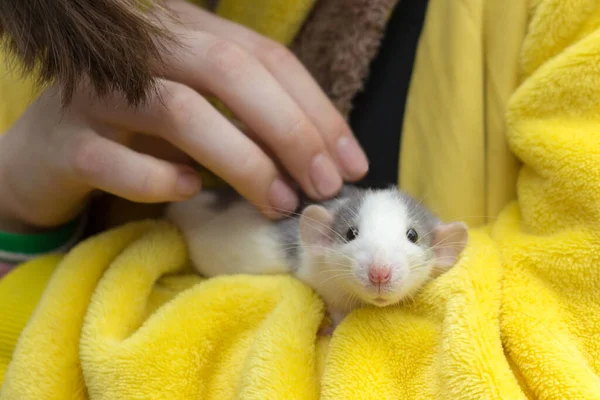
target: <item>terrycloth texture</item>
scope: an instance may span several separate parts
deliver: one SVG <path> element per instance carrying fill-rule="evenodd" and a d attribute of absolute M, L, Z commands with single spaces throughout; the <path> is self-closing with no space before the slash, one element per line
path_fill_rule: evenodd
<path fill-rule="evenodd" d="M 12 270 L 0 280 L 0 382 L 2 382 L 6 368 L 11 358 L 15 343 L 22 330 L 39 301 L 57 262 L 61 259 L 58 255 L 51 255 L 32 260 Z"/>
<path fill-rule="evenodd" d="M 314 7 L 308 19 L 294 41 L 292 49 L 315 78 L 328 96 L 344 116 L 348 116 L 352 108 L 352 101 L 357 93 L 362 90 L 364 82 L 368 75 L 370 63 L 376 55 L 390 14 L 398 0 L 320 0 Z"/>
<path fill-rule="evenodd" d="M 31 322 L 23 332 L 0 393 L 1 399 L 193 399 L 206 398 L 225 399 L 237 397 L 245 399 L 316 398 L 318 393 L 317 364 L 315 337 L 323 312 L 322 304 L 311 290 L 289 277 L 237 277 L 204 281 L 192 274 L 185 275 L 187 254 L 184 242 L 176 229 L 162 223 L 140 222 L 98 236 L 82 244 L 61 261 Z"/>
<path fill-rule="evenodd" d="M 222 277 L 205 281 L 185 273 L 186 248 L 178 232 L 164 223 L 142 222 L 108 232 L 80 245 L 63 259 L 39 261 L 46 266 L 59 264 L 39 305 L 21 337 L 0 392 L 0 399 L 176 399 L 180 398 L 333 399 L 600 399 L 600 230 L 600 114 L 600 7 L 587 0 L 536 0 L 521 56 L 524 80 L 508 103 L 508 141 L 523 163 L 517 187 L 519 200 L 506 208 L 489 228 L 471 231 L 471 240 L 457 267 L 431 283 L 408 306 L 358 310 L 342 322 L 331 341 L 314 341 L 323 311 L 322 303 L 311 291 L 290 277 Z"/>
<path fill-rule="evenodd" d="M 445 219 L 463 219 L 473 228 L 494 221 L 500 211 L 510 202 L 516 199 L 516 182 L 519 163 L 511 151 L 507 140 L 505 115 L 509 99 L 519 84 L 519 56 L 527 28 L 528 18 L 528 1 L 484 0 L 430 0 L 416 56 L 411 85 L 407 96 L 399 164 L 399 185 L 435 210 Z M 548 24 L 544 28 L 559 31 L 567 27 Z M 536 45 L 543 45 L 550 38 L 536 37 Z M 551 31 L 544 31 L 542 36 L 551 35 Z"/>

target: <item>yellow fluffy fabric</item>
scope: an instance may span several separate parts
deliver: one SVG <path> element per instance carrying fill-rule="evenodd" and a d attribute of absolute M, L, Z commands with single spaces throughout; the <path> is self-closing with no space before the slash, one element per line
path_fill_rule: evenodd
<path fill-rule="evenodd" d="M 508 142 L 523 164 L 517 184 L 518 201 L 506 207 L 492 225 L 472 231 L 470 243 L 456 267 L 430 284 L 409 304 L 381 309 L 367 307 L 350 314 L 330 339 L 315 339 L 323 314 L 323 304 L 312 291 L 289 276 L 260 277 L 240 276 L 202 280 L 189 272 L 185 245 L 179 232 L 167 223 L 150 221 L 131 224 L 90 239 L 65 256 L 37 261 L 49 271 L 56 267 L 47 288 L 19 340 L 3 382 L 0 399 L 312 399 L 600 399 L 600 229 L 600 8 L 592 0 L 539 0 L 531 3 L 529 29 L 522 46 L 521 65 L 524 80 L 508 102 Z M 21 268 L 31 272 L 34 261 Z"/>
<path fill-rule="evenodd" d="M 244 276 L 203 281 L 194 274 L 185 274 L 187 255 L 185 244 L 176 229 L 163 223 L 139 222 L 101 235 L 73 249 L 60 263 L 18 344 L 14 358 L 6 374 L 0 399 L 140 399 L 257 398 L 313 398 L 317 394 L 315 334 L 322 317 L 322 305 L 312 291 L 289 277 L 273 277 L 266 279 Z"/>
<path fill-rule="evenodd" d="M 519 85 L 520 69 L 519 56 L 528 25 L 528 1 L 484 0 L 430 0 L 416 56 L 412 79 L 406 103 L 400 157 L 399 182 L 402 188 L 420 199 L 444 218 L 465 220 L 473 228 L 492 222 L 507 204 L 516 199 L 516 180 L 520 164 L 509 148 L 505 115 L 509 99 Z"/>

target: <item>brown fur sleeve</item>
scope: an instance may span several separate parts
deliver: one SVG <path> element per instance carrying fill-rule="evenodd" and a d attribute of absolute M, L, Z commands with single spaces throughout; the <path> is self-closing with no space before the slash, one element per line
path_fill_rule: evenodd
<path fill-rule="evenodd" d="M 171 38 L 154 17 L 166 9 L 150 0 L 0 0 L 0 37 L 7 53 L 13 56 L 25 73 L 35 73 L 40 84 L 56 83 L 62 90 L 64 106 L 71 101 L 75 87 L 83 80 L 89 83 L 98 96 L 103 96 L 113 89 L 123 93 L 130 104 L 136 105 L 144 101 L 155 83 L 154 76 L 161 70 L 164 51 Z"/>
<path fill-rule="evenodd" d="M 292 49 L 315 78 L 343 115 L 348 116 L 352 108 L 352 102 L 356 95 L 361 91 L 370 71 L 370 64 L 377 55 L 385 32 L 389 16 L 399 0 L 318 0 L 302 30 L 295 40 Z"/>

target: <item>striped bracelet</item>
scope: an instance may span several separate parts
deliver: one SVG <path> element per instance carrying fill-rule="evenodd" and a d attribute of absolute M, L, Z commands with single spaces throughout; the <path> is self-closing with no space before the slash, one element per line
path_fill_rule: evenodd
<path fill-rule="evenodd" d="M 18 264 L 38 256 L 45 254 L 66 251 L 76 243 L 83 234 L 87 221 L 85 213 L 65 224 L 53 230 L 32 234 L 21 234 L 5 232 L 0 231 L 0 262 L 4 262 L 14 264 Z"/>

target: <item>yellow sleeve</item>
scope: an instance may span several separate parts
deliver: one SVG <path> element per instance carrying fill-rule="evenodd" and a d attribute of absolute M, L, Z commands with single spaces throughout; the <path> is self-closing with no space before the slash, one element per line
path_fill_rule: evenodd
<path fill-rule="evenodd" d="M 0 134 L 4 133 L 19 117 L 25 110 L 37 95 L 37 92 L 34 84 L 34 80 L 30 77 L 22 77 L 18 69 L 18 65 L 13 65 L 12 60 L 9 59 L 0 46 Z"/>
<path fill-rule="evenodd" d="M 16 268 L 0 280 L 0 387 L 7 366 L 10 360 L 18 338 L 41 297 L 44 289 L 54 269 L 61 259 L 61 255 L 51 255 L 38 258 L 23 264 Z"/>
<path fill-rule="evenodd" d="M 465 0 L 460 2 L 449 0 L 431 0 L 428 9 L 416 56 L 414 69 L 407 101 L 400 158 L 399 185 L 439 213 L 442 218 L 464 220 L 472 226 L 480 226 L 495 218 L 505 205 L 515 198 L 515 184 L 519 165 L 509 148 L 506 137 L 505 113 L 509 98 L 519 83 L 519 56 L 528 20 L 527 1 L 516 1 L 507 6 L 504 0 Z"/>
<path fill-rule="evenodd" d="M 285 45 L 289 45 L 295 37 L 312 8 L 316 0 L 255 0 L 251 2 L 236 0 L 219 0 L 216 10 L 217 14 L 228 19 L 248 27 L 276 41 Z"/>

